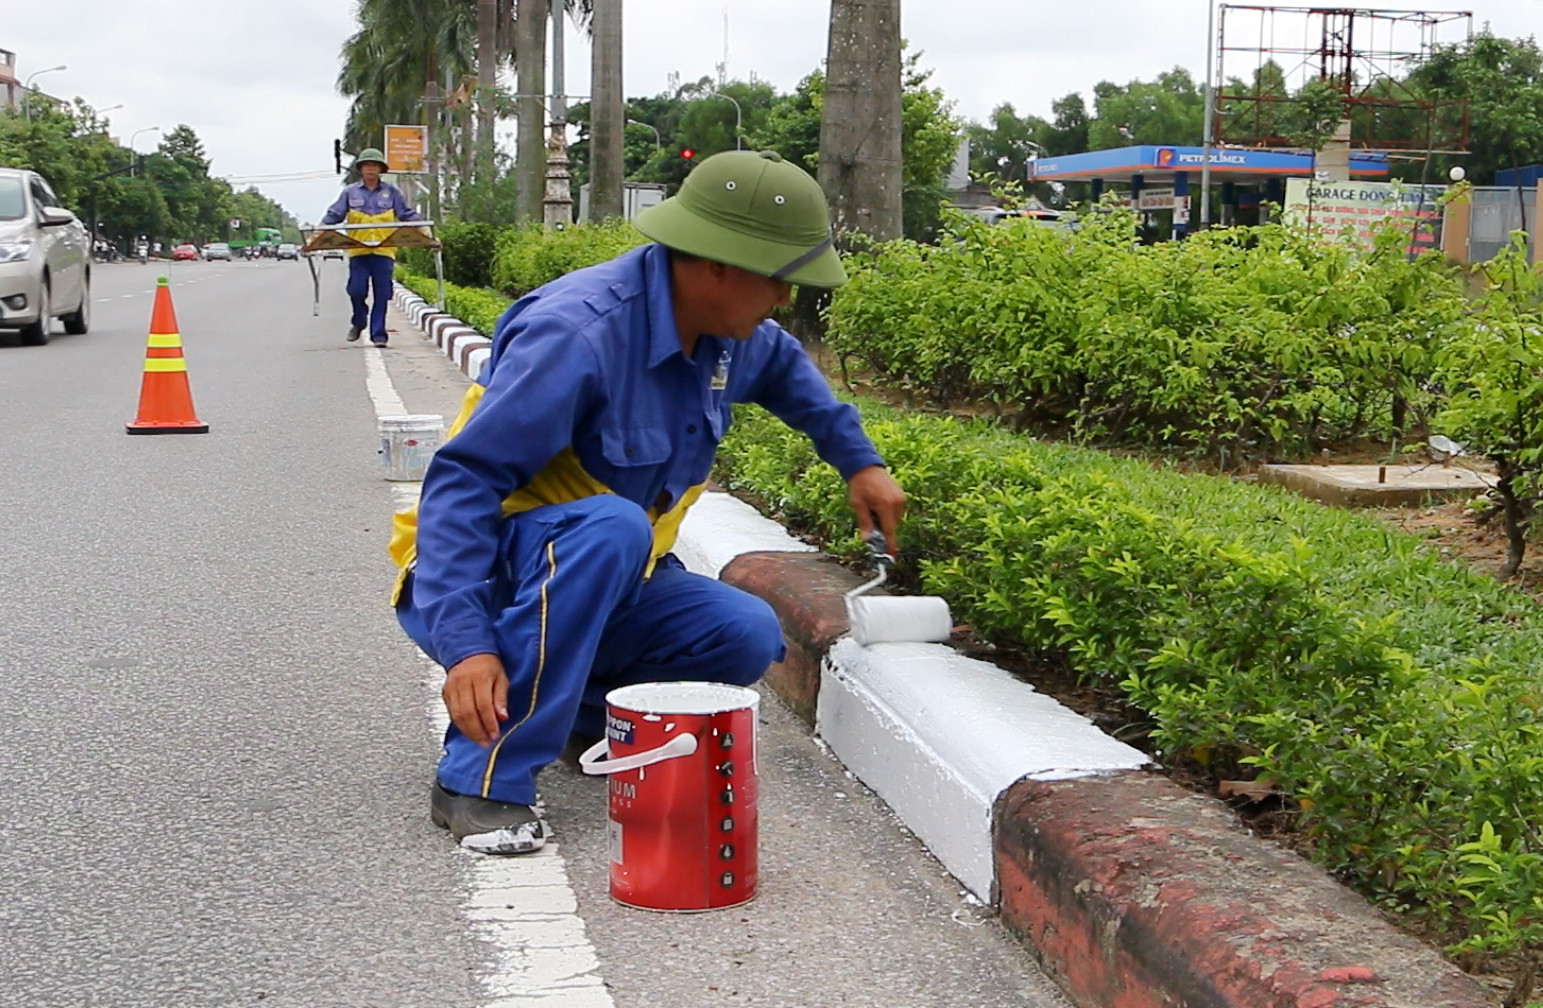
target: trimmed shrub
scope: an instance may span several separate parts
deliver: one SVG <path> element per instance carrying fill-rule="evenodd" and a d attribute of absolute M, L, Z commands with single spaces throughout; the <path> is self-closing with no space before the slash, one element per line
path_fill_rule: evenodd
<path fill-rule="evenodd" d="M 1416 540 L 1361 514 L 1330 509 L 1281 491 L 1017 437 L 996 428 L 864 406 L 866 426 L 911 499 L 903 550 L 926 592 L 948 597 L 957 617 L 992 640 L 1063 664 L 1089 680 L 1112 686 L 1151 717 L 1150 738 L 1164 759 L 1202 764 L 1218 777 L 1256 776 L 1294 801 L 1299 825 L 1320 862 L 1411 923 L 1451 938 L 1450 951 L 1474 956 L 1543 949 L 1543 839 L 1536 820 L 1543 797 L 1543 615 L 1528 597 L 1442 560 Z M 720 453 L 720 480 L 765 502 L 787 524 L 858 553 L 842 482 L 805 440 L 759 409 L 741 409 Z"/>
<path fill-rule="evenodd" d="M 579 225 L 561 230 L 547 230 L 538 226 L 504 229 L 498 234 L 492 272 L 492 285 L 514 297 L 521 296 L 573 270 L 604 262 L 647 241 L 628 221 L 616 219 L 597 225 Z"/>

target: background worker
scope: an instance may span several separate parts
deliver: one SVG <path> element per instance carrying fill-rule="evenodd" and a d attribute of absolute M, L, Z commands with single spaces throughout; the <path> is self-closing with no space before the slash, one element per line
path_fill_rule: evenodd
<path fill-rule="evenodd" d="M 352 166 L 361 179 L 346 187 L 322 218 L 322 224 L 410 221 L 421 219 L 421 215 L 409 206 L 401 189 L 379 177 L 389 168 L 380 149 L 366 148 L 357 155 Z M 346 288 L 352 303 L 352 315 L 347 341 L 358 341 L 366 325 L 367 313 L 371 342 L 384 348 L 388 342 L 385 320 L 386 306 L 392 295 L 395 248 L 349 249 L 349 274 Z M 354 230 L 350 235 L 361 241 L 381 241 L 393 233 L 391 228 Z M 373 303 L 367 307 L 367 297 L 373 287 Z"/>
<path fill-rule="evenodd" d="M 404 630 L 447 671 L 443 694 L 451 719 L 431 796 L 431 817 L 468 848 L 498 855 L 539 850 L 549 833 L 535 806 L 537 771 L 560 756 L 571 736 L 598 739 L 604 732 L 604 695 L 611 689 L 636 682 L 694 680 L 750 684 L 785 653 L 778 619 L 765 601 L 711 578 L 691 574 L 671 553 L 682 516 L 703 490 L 734 402 L 757 402 L 811 438 L 821 458 L 841 472 L 862 534 L 880 527 L 893 548 L 905 500 L 850 405 L 840 403 L 797 341 L 767 316 L 788 301 L 793 283 L 832 288 L 846 279 L 832 240 L 824 195 L 810 175 L 771 152 L 726 152 L 706 159 L 689 174 L 677 195 L 640 215 L 634 224 L 656 242 L 554 281 L 516 302 L 498 322 L 489 359 L 427 471 L 419 509 L 397 515 L 391 552 L 403 570 L 394 601 Z"/>

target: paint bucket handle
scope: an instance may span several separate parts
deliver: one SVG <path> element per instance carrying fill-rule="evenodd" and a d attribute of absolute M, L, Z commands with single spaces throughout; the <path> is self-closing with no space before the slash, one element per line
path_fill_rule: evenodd
<path fill-rule="evenodd" d="M 608 740 L 602 739 L 593 745 L 580 756 L 579 762 L 581 770 L 586 774 L 602 775 L 629 771 L 674 758 L 691 755 L 696 752 L 698 745 L 696 736 L 688 732 L 677 735 L 658 747 L 611 760 L 604 759 L 603 754 L 608 750 Z"/>

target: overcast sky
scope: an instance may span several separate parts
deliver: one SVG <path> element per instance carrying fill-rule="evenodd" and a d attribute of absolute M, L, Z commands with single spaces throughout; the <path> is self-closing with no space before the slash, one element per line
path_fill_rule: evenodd
<path fill-rule="evenodd" d="M 108 113 L 112 134 L 125 144 L 143 127 L 192 125 L 213 162 L 211 170 L 241 188 L 253 183 L 303 221 L 315 220 L 337 192 L 335 178 L 283 181 L 279 177 L 330 172 L 332 138 L 341 134 L 348 105 L 335 91 L 341 45 L 354 29 L 354 0 L 4 0 L 0 47 L 15 52 L 18 79 L 63 64 L 67 69 L 37 75 L 34 85 L 55 97 L 81 97 L 99 109 L 124 106 Z M 1204 77 L 1207 0 L 1089 0 L 1066 4 L 1031 4 L 1021 0 L 903 0 L 902 31 L 961 115 L 982 122 L 996 105 L 1010 100 L 1020 114 L 1049 114 L 1050 101 L 1073 90 L 1087 95 L 1099 80 L 1148 79 L 1176 64 Z M 828 0 L 625 0 L 625 87 L 628 97 L 665 92 L 672 71 L 686 81 L 714 75 L 726 52 L 729 79 L 760 78 L 786 93 L 825 58 Z M 1543 26 L 1543 0 L 1477 0 L 1471 5 L 1406 1 L 1371 6 L 1433 11 L 1472 9 L 1476 29 L 1487 23 L 1504 36 L 1533 35 Z M 588 94 L 589 48 L 582 35 L 569 31 L 567 93 Z M 134 142 L 140 152 L 153 149 L 159 135 L 144 131 Z"/>

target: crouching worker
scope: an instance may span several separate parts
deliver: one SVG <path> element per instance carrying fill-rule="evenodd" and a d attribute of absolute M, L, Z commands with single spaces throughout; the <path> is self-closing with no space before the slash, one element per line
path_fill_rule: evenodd
<path fill-rule="evenodd" d="M 634 223 L 653 243 L 551 282 L 515 303 L 498 321 L 490 357 L 426 474 L 419 509 L 398 515 L 391 549 L 403 572 L 394 601 L 402 627 L 447 673 L 443 694 L 451 719 L 431 796 L 431 817 L 467 848 L 490 854 L 519 854 L 539 850 L 551 835 L 537 808 L 536 773 L 561 755 L 571 736 L 592 741 L 603 734 L 606 692 L 638 682 L 696 680 L 751 685 L 785 652 L 778 620 L 764 600 L 688 570 L 670 553 L 683 515 L 703 490 L 734 402 L 756 402 L 811 438 L 820 456 L 844 476 L 860 532 L 880 528 L 894 544 L 905 500 L 850 406 L 839 402 L 797 341 L 767 316 L 789 300 L 792 284 L 834 287 L 845 281 L 820 188 L 808 174 L 771 152 L 725 152 L 706 159 L 690 173 L 676 196 L 642 213 Z"/>

